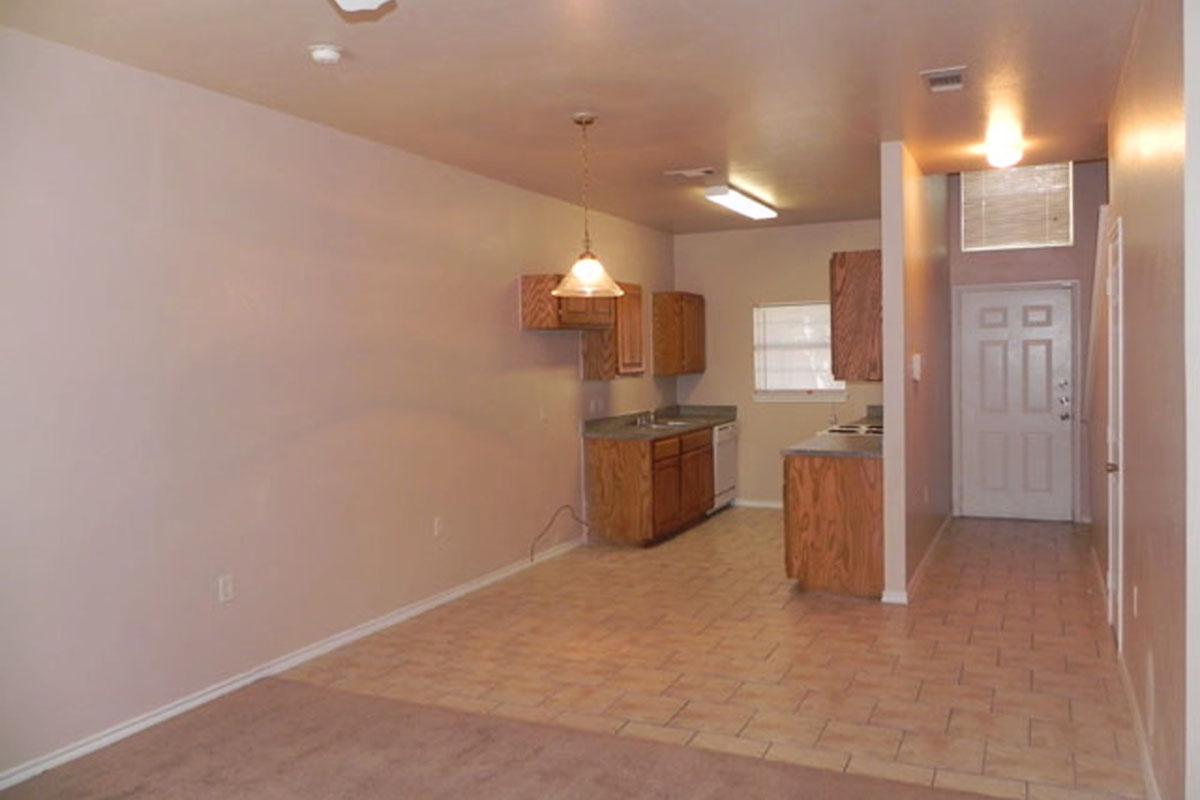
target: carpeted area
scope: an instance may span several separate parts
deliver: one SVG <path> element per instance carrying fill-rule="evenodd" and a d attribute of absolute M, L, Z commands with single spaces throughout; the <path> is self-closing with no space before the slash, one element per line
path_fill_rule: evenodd
<path fill-rule="evenodd" d="M 619 798 L 789 798 L 793 800 L 856 800 L 870 798 L 951 800 L 975 796 L 646 741 L 578 731 L 367 696 L 269 678 L 76 761 L 50 771 L 0 794 L 3 800 L 93 800 L 119 798 L 295 800 L 299 799 L 394 800 L 401 798 L 570 798 L 576 800 Z"/>

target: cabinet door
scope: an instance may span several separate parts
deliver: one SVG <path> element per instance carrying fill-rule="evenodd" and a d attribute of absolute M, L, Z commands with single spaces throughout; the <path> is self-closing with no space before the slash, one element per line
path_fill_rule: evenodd
<path fill-rule="evenodd" d="M 681 516 L 686 523 L 703 517 L 712 506 L 713 500 L 713 454 L 711 445 L 703 448 L 684 453 L 681 458 Z"/>
<path fill-rule="evenodd" d="M 653 463 L 653 515 L 655 536 L 660 536 L 676 530 L 680 522 L 680 496 L 681 462 L 677 456 Z"/>
<path fill-rule="evenodd" d="M 684 371 L 684 350 L 682 334 L 683 301 L 680 293 L 664 292 L 653 294 L 653 334 L 654 374 L 662 376 L 677 375 Z"/>
<path fill-rule="evenodd" d="M 705 301 L 703 295 L 685 294 L 682 298 L 682 320 L 683 366 L 682 373 L 703 373 L 706 367 L 706 346 Z"/>
<path fill-rule="evenodd" d="M 830 264 L 832 373 L 836 379 L 850 381 L 882 381 L 882 282 L 881 251 L 873 251 L 833 253 Z"/>
<path fill-rule="evenodd" d="M 617 299 L 615 305 L 616 315 L 615 324 L 617 373 L 623 375 L 642 374 L 645 368 L 643 329 L 642 289 L 639 285 L 621 283 L 621 287 L 626 294 Z"/>

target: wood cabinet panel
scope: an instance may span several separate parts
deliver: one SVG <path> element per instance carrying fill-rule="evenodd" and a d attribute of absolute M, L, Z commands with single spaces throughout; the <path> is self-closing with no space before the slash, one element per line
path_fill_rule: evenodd
<path fill-rule="evenodd" d="M 833 253 L 830 263 L 830 271 L 832 334 L 832 372 L 836 379 L 850 381 L 882 381 L 882 273 L 881 250 Z"/>
<path fill-rule="evenodd" d="M 683 338 L 683 373 L 703 373 L 706 368 L 706 342 L 705 301 L 702 295 L 686 294 L 683 298 L 682 312 Z"/>
<path fill-rule="evenodd" d="M 582 298 L 569 297 L 558 298 L 560 327 L 567 328 L 611 328 L 615 317 L 614 298 Z"/>
<path fill-rule="evenodd" d="M 614 330 L 616 341 L 617 373 L 621 375 L 633 375 L 645 373 L 645 358 L 642 289 L 640 285 L 621 283 L 620 287 L 627 293 L 616 300 L 615 306 L 616 314 Z"/>
<path fill-rule="evenodd" d="M 653 441 L 653 452 L 655 461 L 679 455 L 680 451 L 681 441 L 679 437 L 673 437 Z"/>
<path fill-rule="evenodd" d="M 676 375 L 703 372 L 706 367 L 706 357 L 705 304 L 703 296 L 684 292 L 661 292 L 654 294 L 653 301 L 654 371 L 656 375 Z"/>
<path fill-rule="evenodd" d="M 712 428 L 708 428 L 698 431 L 690 432 L 679 437 L 680 447 L 681 452 L 686 452 L 704 447 L 711 447 L 712 443 Z"/>
<path fill-rule="evenodd" d="M 585 473 L 587 500 L 587 518 L 592 533 L 609 542 L 642 545 L 652 540 L 655 534 L 653 499 L 653 484 L 649 446 L 647 442 L 601 439 L 587 439 L 585 443 Z"/>
<path fill-rule="evenodd" d="M 653 463 L 653 527 L 655 537 L 661 537 L 673 532 L 678 528 L 681 522 L 681 464 L 678 456 Z"/>
<path fill-rule="evenodd" d="M 807 590 L 826 591 L 857 596 L 879 598 L 883 588 L 883 519 L 882 460 L 870 458 L 789 456 L 784 463 L 785 517 L 785 558 L 787 574 Z"/>
<path fill-rule="evenodd" d="M 602 330 L 589 330 L 584 332 L 582 338 L 582 354 L 583 374 L 584 380 L 611 380 L 620 375 L 633 375 L 644 373 L 644 347 L 642 289 L 638 284 L 619 283 L 626 294 L 613 300 L 614 318 L 612 327 Z"/>
<path fill-rule="evenodd" d="M 713 449 L 709 446 L 684 452 L 680 459 L 681 470 L 680 507 L 681 518 L 686 522 L 702 519 L 712 506 L 714 497 L 713 468 Z"/>

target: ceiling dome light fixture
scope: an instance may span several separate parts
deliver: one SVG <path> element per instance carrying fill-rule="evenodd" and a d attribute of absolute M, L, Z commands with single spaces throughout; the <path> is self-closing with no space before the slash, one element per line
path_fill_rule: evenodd
<path fill-rule="evenodd" d="M 340 46 L 326 43 L 310 44 L 309 51 L 311 59 L 317 64 L 325 66 L 335 65 L 339 63 L 341 59 L 342 49 Z"/>
<path fill-rule="evenodd" d="M 346 12 L 351 13 L 366 11 L 375 11 L 392 0 L 335 0 L 337 6 Z"/>
<path fill-rule="evenodd" d="M 606 271 L 603 265 L 591 250 L 588 196 L 590 185 L 590 161 L 588 131 L 596 119 L 594 115 L 586 112 L 581 112 L 573 115 L 573 122 L 580 128 L 581 136 L 582 169 L 581 184 L 581 204 L 583 208 L 583 249 L 568 273 L 550 293 L 557 297 L 620 297 L 625 293 Z"/>
<path fill-rule="evenodd" d="M 1020 125 L 1010 113 L 993 113 L 988 124 L 984 149 L 989 165 L 995 168 L 1009 168 L 1020 162 L 1024 154 L 1024 140 Z"/>

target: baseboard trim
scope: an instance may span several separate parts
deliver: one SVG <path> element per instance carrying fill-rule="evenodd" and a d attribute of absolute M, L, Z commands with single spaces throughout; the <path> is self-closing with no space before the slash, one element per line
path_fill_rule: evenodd
<path fill-rule="evenodd" d="M 885 590 L 881 596 L 881 602 L 885 604 L 904 605 L 908 605 L 908 595 L 907 591 Z"/>
<path fill-rule="evenodd" d="M 533 561 L 523 559 L 429 597 L 401 607 L 381 616 L 340 632 L 262 664 L 146 713 L 125 721 L 45 755 L 37 757 L 0 773 L 0 791 L 15 785 L 43 772 L 81 757 L 262 679 L 283 672 L 328 652 L 398 623 L 412 618 L 521 572 L 537 563 L 557 557 L 585 543 L 584 537 L 560 543 L 536 555 Z"/>
<path fill-rule="evenodd" d="M 738 498 L 733 501 L 734 507 L 782 510 L 783 506 L 782 501 L 759 500 Z"/>
<path fill-rule="evenodd" d="M 906 597 L 915 598 L 924 578 L 933 553 L 939 544 L 954 518 L 953 515 L 947 515 L 943 520 L 922 557 L 917 567 L 909 579 L 906 589 Z"/>

